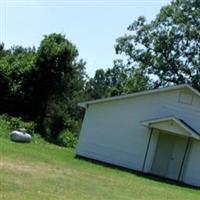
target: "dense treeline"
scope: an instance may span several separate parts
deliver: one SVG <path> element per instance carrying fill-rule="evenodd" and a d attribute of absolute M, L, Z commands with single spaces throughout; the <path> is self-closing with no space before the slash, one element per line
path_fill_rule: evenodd
<path fill-rule="evenodd" d="M 80 110 L 76 106 L 77 102 L 84 98 L 83 90 L 86 77 L 85 70 L 85 63 L 81 60 L 77 60 L 78 52 L 75 46 L 70 42 L 61 34 L 51 34 L 42 40 L 38 49 L 33 48 L 13 47 L 9 50 L 5 50 L 2 44 L 0 54 L 0 94 L 0 113 L 7 113 L 13 116 L 21 116 L 24 120 L 33 121 L 37 124 L 37 129 L 42 135 L 48 139 L 55 141 L 57 140 L 61 131 L 68 130 L 71 132 L 76 132 L 82 115 Z"/>
<path fill-rule="evenodd" d="M 129 26 L 126 34 L 116 40 L 115 50 L 117 54 L 121 54 L 126 57 L 122 60 L 115 60 L 112 67 L 105 70 L 101 69 L 97 70 L 94 77 L 89 78 L 85 71 L 85 62 L 78 58 L 78 51 L 75 45 L 66 39 L 64 35 L 54 33 L 44 37 L 38 48 L 24 48 L 19 46 L 15 46 L 9 49 L 5 49 L 3 45 L 0 45 L 0 112 L 22 118 L 27 121 L 33 121 L 36 125 L 36 131 L 40 132 L 46 139 L 68 146 L 75 143 L 74 135 L 76 137 L 80 127 L 80 123 L 83 117 L 83 110 L 77 106 L 78 102 L 124 94 L 175 84 L 188 83 L 200 91 L 200 4 L 199 0 L 174 0 L 170 5 L 163 7 L 154 20 L 148 23 L 144 17 L 140 17 Z"/>
<path fill-rule="evenodd" d="M 149 77 L 144 74 L 143 73 L 140 69 L 141 68 L 135 68 L 127 66 L 124 66 L 120 60 L 116 60 L 118 61 L 114 61 L 114 65 L 113 68 L 109 68 L 105 70 L 101 69 L 96 70 L 96 72 L 94 78 L 90 78 L 86 84 L 86 92 L 89 96 L 90 99 L 96 99 L 100 98 L 113 96 L 135 92 L 149 89 L 151 86 L 151 81 Z"/>

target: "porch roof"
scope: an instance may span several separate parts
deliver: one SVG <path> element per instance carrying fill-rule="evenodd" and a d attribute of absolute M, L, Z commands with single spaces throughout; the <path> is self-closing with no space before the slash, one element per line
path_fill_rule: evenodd
<path fill-rule="evenodd" d="M 147 128 L 152 128 L 167 132 L 173 133 L 179 135 L 185 136 L 186 137 L 190 137 L 195 139 L 200 140 L 200 133 L 198 132 L 189 125 L 183 120 L 181 119 L 176 119 L 178 118 L 171 116 L 173 117 L 168 117 L 153 119 L 147 120 L 142 122 L 141 121 L 142 125 L 149 127 Z"/>

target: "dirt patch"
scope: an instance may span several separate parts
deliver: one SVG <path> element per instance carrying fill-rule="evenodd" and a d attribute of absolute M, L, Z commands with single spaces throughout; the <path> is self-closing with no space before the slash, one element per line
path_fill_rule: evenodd
<path fill-rule="evenodd" d="M 29 163 L 21 161 L 21 162 L 13 160 L 5 159 L 1 159 L 0 162 L 0 170 L 4 170 L 21 173 L 32 173 L 47 174 L 51 176 L 60 175 L 64 175 L 62 174 L 69 175 L 75 175 L 79 172 L 69 167 L 53 167 L 50 165 L 46 163 L 39 163 L 41 162 L 33 163 Z"/>
<path fill-rule="evenodd" d="M 89 180 L 92 176 L 94 180 L 97 180 L 102 181 L 106 183 L 108 182 L 111 184 L 116 182 L 116 180 L 109 176 L 107 176 L 103 174 L 98 174 L 88 171 L 82 170 L 65 165 L 61 166 L 59 165 L 55 165 L 53 166 L 47 163 L 39 162 L 26 162 L 17 160 L 13 160 L 6 158 L 3 159 L 0 159 L 0 170 L 4 170 L 10 172 L 14 173 L 12 174 L 19 173 L 26 174 L 31 174 L 35 176 L 58 178 L 65 176 L 77 177 L 78 178 L 82 177 L 89 178 Z"/>

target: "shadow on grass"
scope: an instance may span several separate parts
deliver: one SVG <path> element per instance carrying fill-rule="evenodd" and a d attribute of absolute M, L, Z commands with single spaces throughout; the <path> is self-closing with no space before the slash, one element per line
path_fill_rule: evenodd
<path fill-rule="evenodd" d="M 195 186 L 178 181 L 173 180 L 171 179 L 165 178 L 158 176 L 146 173 L 123 167 L 108 163 L 93 159 L 84 157 L 85 156 L 76 155 L 75 158 L 78 159 L 86 161 L 91 163 L 100 165 L 107 168 L 114 169 L 115 169 L 126 172 L 136 175 L 136 176 L 145 178 L 151 180 L 156 181 L 161 183 L 165 183 L 171 185 L 173 185 L 186 188 L 199 190 L 200 188 L 200 187 Z"/>

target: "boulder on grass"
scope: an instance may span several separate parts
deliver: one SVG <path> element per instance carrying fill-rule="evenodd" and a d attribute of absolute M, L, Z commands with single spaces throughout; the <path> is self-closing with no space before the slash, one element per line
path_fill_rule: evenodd
<path fill-rule="evenodd" d="M 25 132 L 25 129 L 18 129 L 20 130 L 15 130 L 10 133 L 10 138 L 12 141 L 19 142 L 31 142 L 32 138 L 33 137 L 29 134 Z"/>

